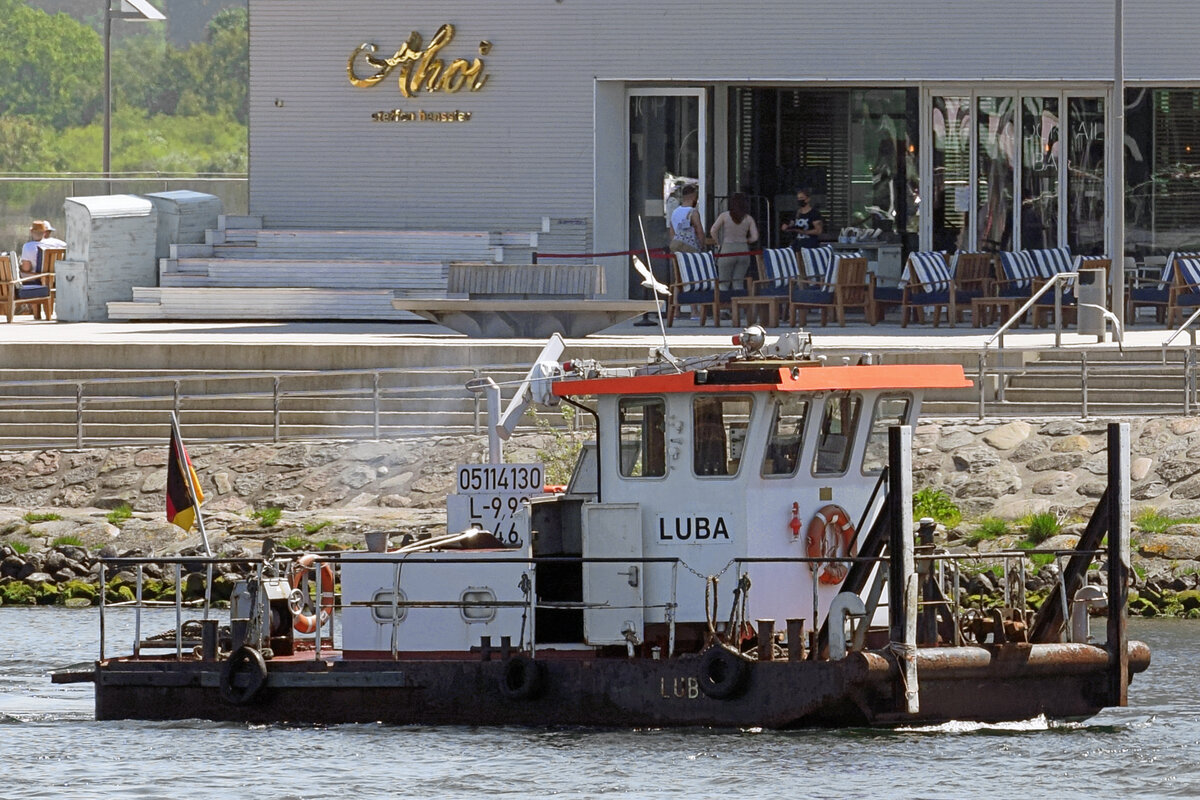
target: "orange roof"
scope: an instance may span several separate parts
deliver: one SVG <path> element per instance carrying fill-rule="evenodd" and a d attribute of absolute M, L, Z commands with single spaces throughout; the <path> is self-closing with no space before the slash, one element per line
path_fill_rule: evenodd
<path fill-rule="evenodd" d="M 697 372 L 559 381 L 552 386 L 555 396 L 572 396 L 626 394 L 657 394 L 701 391 L 708 392 L 756 392 L 771 391 L 812 392 L 838 390 L 936 389 L 969 388 L 975 384 L 964 376 L 962 365 L 873 365 L 802 368 L 795 371 L 783 366 L 778 371 L 778 381 L 770 383 L 697 383 Z"/>

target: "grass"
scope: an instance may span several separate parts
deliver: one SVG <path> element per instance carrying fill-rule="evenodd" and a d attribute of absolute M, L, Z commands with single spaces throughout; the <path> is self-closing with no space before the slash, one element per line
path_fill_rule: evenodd
<path fill-rule="evenodd" d="M 129 519 L 132 515 L 132 510 L 128 504 L 122 503 L 107 513 L 106 518 L 109 523 L 119 527 L 122 522 Z"/>
<path fill-rule="evenodd" d="M 1162 533 L 1172 526 L 1180 524 L 1195 524 L 1200 523 L 1200 517 L 1168 517 L 1160 514 L 1156 508 L 1148 506 L 1142 509 L 1133 520 L 1136 527 L 1144 533 Z"/>
<path fill-rule="evenodd" d="M 18 554 L 25 554 L 29 552 L 31 548 L 29 544 L 22 542 L 11 541 L 7 544 Z"/>
<path fill-rule="evenodd" d="M 1009 534 L 1010 530 L 1008 522 L 996 517 L 986 517 L 980 520 L 977 527 L 967 535 L 965 541 L 968 546 L 976 546 L 982 541 L 995 539 Z"/>
<path fill-rule="evenodd" d="M 323 520 L 321 521 L 317 521 L 305 523 L 303 527 L 304 532 L 309 535 L 313 535 L 332 524 L 331 520 Z"/>
<path fill-rule="evenodd" d="M 1027 556 L 1034 566 L 1039 569 L 1055 561 L 1055 556 L 1051 553 L 1032 553 Z M 1037 543 L 1027 540 L 1017 544 L 1019 549 L 1026 550 L 1034 549 Z"/>
<path fill-rule="evenodd" d="M 1062 523 L 1058 516 L 1049 512 L 1041 512 L 1027 515 L 1019 523 L 1024 530 L 1027 539 L 1035 545 L 1040 544 L 1056 535 L 1061 531 Z"/>
<path fill-rule="evenodd" d="M 251 517 L 257 520 L 261 527 L 271 527 L 278 523 L 282 513 L 282 509 L 275 507 L 269 507 L 256 510 L 251 513 Z"/>
<path fill-rule="evenodd" d="M 51 543 L 51 547 L 64 546 L 70 546 L 83 547 L 84 543 L 79 537 L 71 535 L 65 535 L 56 538 Z"/>
<path fill-rule="evenodd" d="M 962 516 L 961 511 L 946 492 L 926 487 L 913 494 L 913 516 L 915 521 L 928 516 L 948 528 L 954 528 L 961 522 Z"/>
<path fill-rule="evenodd" d="M 24 520 L 29 523 L 34 523 L 50 521 L 56 521 L 62 519 L 61 515 L 51 512 L 38 513 L 36 512 L 29 512 L 24 515 Z"/>
<path fill-rule="evenodd" d="M 293 535 L 288 537 L 280 542 L 281 546 L 293 551 L 310 550 L 310 543 L 302 537 Z"/>

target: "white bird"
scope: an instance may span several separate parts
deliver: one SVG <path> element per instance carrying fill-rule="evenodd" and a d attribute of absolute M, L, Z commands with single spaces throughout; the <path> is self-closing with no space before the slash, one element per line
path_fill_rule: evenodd
<path fill-rule="evenodd" d="M 670 296 L 670 289 L 664 284 L 657 280 L 649 268 L 641 260 L 638 256 L 634 255 L 633 260 L 634 268 L 644 279 L 640 285 L 651 289 L 661 296 Z"/>

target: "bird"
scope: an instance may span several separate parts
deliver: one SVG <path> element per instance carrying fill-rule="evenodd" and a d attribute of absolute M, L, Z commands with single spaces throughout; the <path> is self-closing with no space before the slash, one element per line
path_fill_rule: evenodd
<path fill-rule="evenodd" d="M 656 279 L 651 271 L 639 257 L 635 255 L 633 257 L 633 264 L 635 269 L 644 279 L 641 285 L 654 291 L 658 294 L 664 296 L 670 296 L 670 291 L 667 286 Z"/>

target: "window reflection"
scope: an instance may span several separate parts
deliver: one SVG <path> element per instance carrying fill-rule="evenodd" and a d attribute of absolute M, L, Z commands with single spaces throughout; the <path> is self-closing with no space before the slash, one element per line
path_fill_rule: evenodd
<path fill-rule="evenodd" d="M 877 400 L 873 416 L 868 440 L 866 445 L 862 467 L 863 473 L 878 473 L 888 463 L 888 427 L 907 424 L 909 415 L 910 399 L 904 396 L 883 396 Z"/>
<path fill-rule="evenodd" d="M 777 399 L 774 406 L 771 429 L 761 471 L 764 476 L 777 475 L 793 475 L 796 471 L 803 442 L 803 437 L 808 409 L 808 402 L 791 395 L 786 395 Z"/>
<path fill-rule="evenodd" d="M 993 252 L 1012 249 L 1012 229 L 1014 156 L 1015 150 L 1014 99 L 1010 97 L 978 97 L 976 127 L 978 139 L 978 156 L 977 235 L 978 249 Z"/>
<path fill-rule="evenodd" d="M 1067 229 L 1068 243 L 1072 253 L 1080 255 L 1100 255 L 1105 253 L 1105 111 L 1103 97 L 1073 97 L 1068 100 L 1068 126 Z"/>
<path fill-rule="evenodd" d="M 693 409 L 694 468 L 696 475 L 736 475 L 742 459 L 752 404 L 750 395 L 702 395 L 695 398 Z"/>
<path fill-rule="evenodd" d="M 861 405 L 861 395 L 842 393 L 829 396 L 826 400 L 817 445 L 817 451 L 814 463 L 814 474 L 841 474 L 847 470 Z"/>
<path fill-rule="evenodd" d="M 1024 97 L 1022 104 L 1022 135 L 1020 245 L 1022 249 L 1039 249 L 1056 247 L 1058 242 L 1058 189 L 1060 156 L 1059 99 L 1055 97 Z"/>
<path fill-rule="evenodd" d="M 626 398 L 619 402 L 620 475 L 627 477 L 660 477 L 665 475 L 665 402 L 660 398 Z"/>
<path fill-rule="evenodd" d="M 937 96 L 932 99 L 932 149 L 934 186 L 931 195 L 933 202 L 933 249 L 948 251 L 972 249 L 968 218 L 970 206 L 970 97 Z"/>

